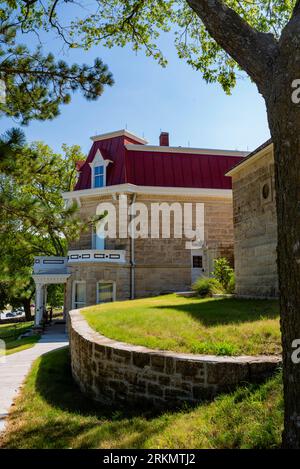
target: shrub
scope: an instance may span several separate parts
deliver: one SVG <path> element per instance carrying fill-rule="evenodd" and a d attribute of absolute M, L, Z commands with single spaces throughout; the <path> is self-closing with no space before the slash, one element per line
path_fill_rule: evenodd
<path fill-rule="evenodd" d="M 231 268 L 227 259 L 223 257 L 219 258 L 214 260 L 214 270 L 212 273 L 216 280 L 217 279 L 222 286 L 225 291 L 229 290 L 228 289 L 228 286 L 234 272 L 232 268 Z"/>
<path fill-rule="evenodd" d="M 230 294 L 233 294 L 235 291 L 235 275 L 233 271 L 229 281 L 226 292 Z"/>
<path fill-rule="evenodd" d="M 222 286 L 218 280 L 214 278 L 200 277 L 195 282 L 192 286 L 192 289 L 201 297 L 210 297 L 214 294 L 219 294 L 224 293 L 224 290 Z"/>

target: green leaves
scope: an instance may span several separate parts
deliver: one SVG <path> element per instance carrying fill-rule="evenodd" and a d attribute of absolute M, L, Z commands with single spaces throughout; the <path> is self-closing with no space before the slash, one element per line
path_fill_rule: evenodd
<path fill-rule="evenodd" d="M 6 99 L 0 105 L 0 113 L 18 120 L 23 124 L 27 124 L 31 119 L 44 120 L 52 119 L 58 115 L 62 104 L 68 104 L 71 100 L 71 95 L 78 90 L 87 100 L 94 100 L 101 96 L 105 86 L 111 86 L 113 82 L 112 76 L 107 67 L 98 57 L 92 65 L 80 64 L 70 65 L 63 61 L 57 61 L 52 54 L 45 54 L 41 45 L 37 48 L 24 46 L 21 42 L 23 34 L 33 34 L 38 37 L 41 30 L 49 31 L 53 29 L 59 33 L 60 29 L 56 23 L 57 17 L 54 5 L 59 2 L 48 1 L 46 6 L 39 1 L 27 1 L 18 0 L 0 2 L 0 79 L 5 83 Z M 67 41 L 62 32 L 60 33 L 63 43 Z"/>
<path fill-rule="evenodd" d="M 97 11 L 85 18 L 73 20 L 70 25 L 70 40 L 74 42 L 73 46 L 89 49 L 91 45 L 100 44 L 110 48 L 116 46 L 123 47 L 130 43 L 135 52 L 143 48 L 147 56 L 153 56 L 162 66 L 166 66 L 166 60 L 156 43 L 156 41 L 161 32 L 166 32 L 171 29 L 173 13 L 174 0 L 163 1 L 137 0 L 127 0 L 123 1 L 111 0 L 107 0 L 103 2 L 97 1 Z"/>
<path fill-rule="evenodd" d="M 234 271 L 230 265 L 227 259 L 223 257 L 219 257 L 221 258 L 214 259 L 214 270 L 212 273 L 214 277 L 215 277 L 225 290 L 225 292 L 228 288 L 230 282 L 234 274 Z"/>
<path fill-rule="evenodd" d="M 18 147 L 11 151 L 10 158 L 1 158 L 6 174 L 2 174 L 0 178 L 0 211 L 2 223 L 0 230 L 0 235 L 6 233 L 9 227 L 13 227 L 16 231 L 14 236 L 22 238 L 24 234 L 29 233 L 29 241 L 31 241 L 31 234 L 38 237 L 35 244 L 37 248 L 36 255 L 41 254 L 65 255 L 66 241 L 76 235 L 76 227 L 81 226 L 75 215 L 75 206 L 66 207 L 61 194 L 64 190 L 69 190 L 74 184 L 76 176 L 75 162 L 84 158 L 78 146 L 68 147 L 64 145 L 65 155 L 56 154 L 46 145 L 41 142 L 36 142 L 28 146 Z M 6 143 L 5 139 L 1 141 L 3 149 Z M 25 243 L 21 238 L 19 243 Z M 5 162 L 10 161 L 10 166 Z"/>
<path fill-rule="evenodd" d="M 84 65 L 68 65 L 54 60 L 53 56 L 45 54 L 39 49 L 32 51 L 19 44 L 20 33 L 47 31 L 54 31 L 61 40 L 63 44 L 72 49 L 77 48 L 87 50 L 96 45 L 112 48 L 130 45 L 135 52 L 143 50 L 147 56 L 151 56 L 163 67 L 167 65 L 167 58 L 160 46 L 160 35 L 167 33 L 171 35 L 179 56 L 200 73 L 207 82 L 218 82 L 227 94 L 234 87 L 239 69 L 237 65 L 211 37 L 198 17 L 189 6 L 186 0 L 95 0 L 86 10 L 84 2 L 76 2 L 72 0 L 56 2 L 52 0 L 38 1 L 9 0 L 0 2 L 0 55 L 3 59 L 0 63 L 0 74 L 5 80 L 7 91 L 7 103 L 0 107 L 0 111 L 25 123 L 32 119 L 52 119 L 59 113 L 60 105 L 69 103 L 73 92 L 78 90 L 88 99 L 96 99 L 102 94 L 104 85 L 112 85 L 113 80 L 105 65 L 98 58 L 92 67 Z M 226 4 L 235 10 L 246 22 L 259 31 L 272 33 L 277 39 L 290 17 L 296 0 L 223 0 Z M 19 32 L 17 42 L 15 32 Z"/>
<path fill-rule="evenodd" d="M 0 265 L 0 285 L 5 284 L 10 296 L 14 297 L 21 295 L 28 298 L 34 287 L 31 278 L 34 255 L 55 255 L 62 256 L 66 254 L 67 246 L 67 241 L 78 237 L 81 230 L 85 228 L 85 223 L 77 216 L 75 204 L 66 208 L 61 192 L 70 190 L 73 186 L 77 177 L 74 163 L 85 159 L 79 146 L 71 146 L 63 145 L 63 154 L 54 153 L 50 148 L 42 142 L 36 142 L 27 146 L 24 141 L 24 135 L 18 129 L 13 129 L 0 138 L 0 248 L 1 252 Z"/>
<path fill-rule="evenodd" d="M 87 100 L 95 100 L 103 93 L 104 85 L 113 85 L 113 79 L 106 66 L 97 58 L 92 66 L 74 64 L 70 66 L 65 61 L 56 61 L 52 54 L 43 56 L 40 47 L 33 54 L 24 46 L 8 47 L 6 59 L 0 63 L 0 75 L 6 86 L 6 99 L 4 103 L 0 103 L 0 111 L 8 116 L 20 119 L 24 125 L 32 119 L 44 120 L 52 119 L 58 115 L 61 104 L 68 104 L 71 99 L 71 92 L 80 91 Z"/>
<path fill-rule="evenodd" d="M 214 41 L 205 28 L 198 16 L 194 13 L 185 0 L 148 1 L 126 0 L 107 0 L 97 2 L 98 8 L 96 13 L 83 20 L 74 20 L 71 25 L 72 37 L 79 38 L 77 46 L 81 45 L 85 48 L 89 48 L 92 43 L 100 44 L 107 47 L 131 45 L 134 52 L 143 49 L 148 56 L 152 56 L 162 66 L 167 66 L 167 59 L 159 46 L 159 36 L 163 33 L 168 32 L 172 35 L 178 55 L 201 74 L 207 82 L 218 82 L 228 94 L 234 86 L 240 70 L 234 60 Z M 282 29 L 290 17 L 295 1 L 287 0 L 275 0 L 271 2 L 267 0 L 225 0 L 226 4 L 234 9 L 242 18 L 259 31 L 272 33 L 278 38 Z"/>
<path fill-rule="evenodd" d="M 231 90 L 235 85 L 240 71 L 239 67 L 233 59 L 218 45 L 210 35 L 197 15 L 191 10 L 186 1 L 178 0 L 178 11 L 175 32 L 175 45 L 177 49 L 179 57 L 183 59 L 196 70 L 200 71 L 204 79 L 209 83 L 218 82 L 226 93 L 230 94 Z M 232 8 L 247 22 L 256 29 L 262 32 L 269 32 L 278 38 L 282 29 L 289 19 L 295 2 L 289 0 L 284 2 L 277 0 L 271 2 L 267 0 L 240 1 L 234 0 L 226 0 L 225 3 Z"/>

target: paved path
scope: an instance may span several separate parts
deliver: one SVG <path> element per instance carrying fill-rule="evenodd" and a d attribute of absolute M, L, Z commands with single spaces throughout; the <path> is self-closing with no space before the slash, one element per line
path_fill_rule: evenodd
<path fill-rule="evenodd" d="M 45 353 L 68 345 L 68 339 L 65 333 L 65 326 L 60 324 L 48 326 L 46 333 L 44 333 L 39 341 L 32 348 L 9 355 L 6 358 L 6 363 L 0 363 L 0 432 L 4 430 L 5 425 L 5 421 L 12 403 L 20 388 L 35 359 Z"/>

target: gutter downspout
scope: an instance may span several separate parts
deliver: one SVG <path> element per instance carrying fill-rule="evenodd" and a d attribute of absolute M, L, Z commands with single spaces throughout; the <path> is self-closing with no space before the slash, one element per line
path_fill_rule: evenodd
<path fill-rule="evenodd" d="M 135 239 L 135 235 L 134 231 L 133 224 L 131 222 L 131 231 L 130 250 L 130 298 L 133 299 L 135 298 Z M 130 209 L 131 219 L 130 221 L 132 222 L 133 218 L 133 204 L 135 203 L 136 197 L 136 193 L 134 193 L 132 197 L 131 202 Z"/>

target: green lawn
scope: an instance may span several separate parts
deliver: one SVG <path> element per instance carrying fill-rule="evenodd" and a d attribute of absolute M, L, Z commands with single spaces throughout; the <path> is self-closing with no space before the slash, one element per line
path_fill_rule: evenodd
<path fill-rule="evenodd" d="M 187 353 L 212 354 L 222 355 L 259 354 L 277 354 L 281 353 L 279 322 L 279 309 L 277 300 L 250 300 L 229 298 L 225 299 L 213 299 L 183 298 L 172 294 L 162 296 L 123 302 L 117 302 L 89 307 L 82 310 L 83 314 L 92 328 L 110 338 L 133 344 L 142 345 L 152 348 Z"/>
<path fill-rule="evenodd" d="M 84 397 L 72 380 L 70 368 L 68 348 L 45 354 L 36 361 L 15 404 L 9 417 L 7 431 L 2 435 L 1 448 L 274 448 L 279 447 L 283 421 L 283 411 L 281 377 L 279 374 L 262 385 L 241 388 L 231 394 L 219 396 L 213 403 L 203 403 L 194 408 L 189 408 L 179 411 L 157 414 L 146 412 L 104 407 Z"/>
<path fill-rule="evenodd" d="M 26 331 L 34 324 L 31 320 L 27 322 L 21 322 L 13 324 L 0 324 L 0 339 L 5 341 L 6 347 L 6 353 L 7 355 L 27 349 L 31 347 L 39 340 L 39 335 L 18 340 L 19 336 Z"/>

